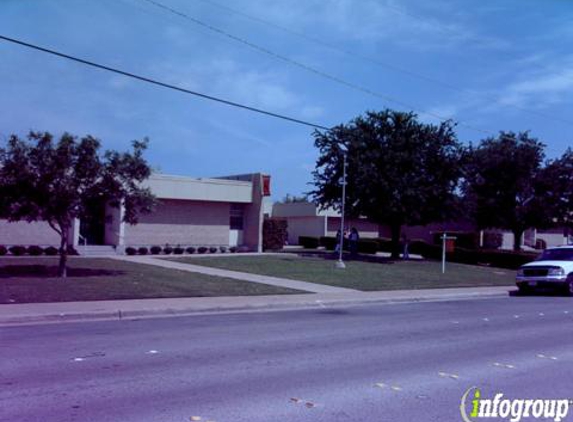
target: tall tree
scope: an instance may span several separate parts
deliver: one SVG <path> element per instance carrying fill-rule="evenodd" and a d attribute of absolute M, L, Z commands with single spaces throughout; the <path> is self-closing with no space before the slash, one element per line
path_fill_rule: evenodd
<path fill-rule="evenodd" d="M 400 112 L 387 109 L 380 112 L 368 112 L 347 124 L 338 126 L 329 131 L 314 133 L 315 145 L 319 150 L 320 155 L 313 173 L 315 189 L 312 193 L 314 200 L 324 206 L 332 206 L 340 210 L 343 161 L 344 150 L 347 156 L 347 213 L 352 216 L 364 216 L 377 223 L 389 225 L 392 235 L 392 257 L 399 258 L 399 244 L 402 225 L 424 225 L 447 218 L 454 200 L 460 172 L 459 163 L 461 148 L 457 140 L 452 122 L 448 121 L 437 125 L 420 123 L 416 114 Z"/>
<path fill-rule="evenodd" d="M 140 187 L 140 183 L 149 177 L 151 169 L 142 155 L 148 144 L 147 139 L 132 142 L 133 152 L 107 151 L 100 155 L 100 140 L 88 135 L 80 139 L 67 133 L 63 134 L 56 143 L 50 133 L 31 132 L 24 140 L 15 135 L 10 137 L 6 148 L 0 150 L 0 214 L 12 221 L 46 221 L 60 237 L 60 259 L 58 273 L 60 277 L 66 277 L 66 267 L 70 230 L 75 219 L 89 216 L 93 211 L 92 204 L 96 201 L 104 201 L 112 207 L 124 206 L 124 221 L 133 224 L 137 223 L 137 215 L 142 212 L 149 212 L 154 202 L 154 198 L 149 189 Z"/>
<path fill-rule="evenodd" d="M 551 215 L 553 223 L 565 227 L 569 233 L 573 233 L 573 149 L 569 148 L 560 158 L 549 162 L 543 172 L 543 189 L 547 198 L 547 204 L 551 209 Z"/>
<path fill-rule="evenodd" d="M 514 236 L 514 250 L 521 250 L 521 239 L 525 230 L 532 227 L 543 227 L 549 223 L 549 214 L 542 182 L 545 145 L 525 132 L 517 133 L 501 131 L 498 137 L 492 137 L 482 140 L 477 147 L 471 146 L 467 150 L 464 166 L 464 183 L 463 188 L 467 204 L 470 204 L 475 221 L 480 228 L 500 228 L 510 230 Z"/>

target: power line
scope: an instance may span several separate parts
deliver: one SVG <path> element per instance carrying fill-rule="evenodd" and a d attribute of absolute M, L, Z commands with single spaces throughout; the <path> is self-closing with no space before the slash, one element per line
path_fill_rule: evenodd
<path fill-rule="evenodd" d="M 452 84 L 391 63 L 386 62 L 370 56 L 359 54 L 335 44 L 323 40 L 261 18 L 219 3 L 211 0 L 195 0 L 227 11 L 267 26 L 278 29 L 284 32 L 329 49 L 391 70 L 395 72 L 404 74 L 414 78 L 435 84 L 453 91 L 470 94 L 476 96 L 476 95 L 505 107 L 510 107 L 543 118 L 561 122 L 573 126 L 573 121 L 568 120 L 557 116 L 554 116 L 513 104 L 505 104 L 499 99 L 489 94 Z M 392 6 L 386 5 L 387 8 L 401 14 L 420 20 L 421 18 L 415 15 L 410 14 Z"/>
<path fill-rule="evenodd" d="M 6 36 L 0 35 L 0 39 L 9 42 L 35 50 L 53 55 L 102 70 L 104 70 L 158 86 L 170 89 L 227 105 L 243 109 L 276 118 L 311 127 L 316 129 L 331 130 L 328 127 L 280 114 L 249 106 L 228 100 L 194 91 L 147 77 L 139 75 L 119 69 L 100 64 L 77 57 L 36 45 L 12 38 Z"/>
<path fill-rule="evenodd" d="M 454 120 L 450 117 L 445 117 L 433 112 L 422 110 L 406 102 L 377 92 L 370 89 L 325 72 L 303 63 L 285 56 L 221 29 L 157 1 L 153 0 L 142 0 L 168 12 L 188 20 L 195 24 L 233 40 L 261 53 L 265 54 L 294 66 L 302 69 L 351 89 L 388 101 L 437 119 L 441 121 Z M 491 131 L 479 128 L 458 120 L 457 124 L 478 132 L 492 135 Z"/>

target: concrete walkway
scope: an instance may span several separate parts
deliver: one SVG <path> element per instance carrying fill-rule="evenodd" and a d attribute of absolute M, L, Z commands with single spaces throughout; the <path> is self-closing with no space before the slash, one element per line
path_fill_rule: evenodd
<path fill-rule="evenodd" d="M 507 297 L 510 286 L 501 287 L 490 287 L 437 289 L 366 292 L 357 291 L 332 293 L 236 297 L 213 297 L 150 299 L 103 301 L 18 304 L 0 305 L 0 325 L 28 324 L 69 321 L 129 319 L 227 312 L 241 312 L 315 308 L 319 309 L 326 308 L 379 303 L 393 304 L 398 303 L 458 300 Z"/>
<path fill-rule="evenodd" d="M 184 271 L 234 279 L 292 289 L 314 293 L 340 293 L 357 292 L 357 290 L 294 280 L 234 271 L 215 268 L 167 260 L 144 256 L 127 256 L 119 255 L 111 258 L 124 261 L 156 266 Z"/>

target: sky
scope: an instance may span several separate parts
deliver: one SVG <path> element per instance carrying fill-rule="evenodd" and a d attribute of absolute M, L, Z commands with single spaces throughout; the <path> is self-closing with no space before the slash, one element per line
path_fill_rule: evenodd
<path fill-rule="evenodd" d="M 547 145 L 548 158 L 560 156 L 573 142 L 573 3 L 569 0 L 432 0 L 232 0 L 155 0 L 177 13 L 142 0 L 0 0 L 0 34 L 185 88 L 328 127 L 347 122 L 368 110 L 394 109 L 417 112 L 421 120 L 432 124 L 450 118 L 458 122 L 457 131 L 461 143 L 476 143 L 501 131 L 528 131 Z M 57 58 L 0 40 L 0 146 L 12 134 L 24 135 L 31 130 L 97 136 L 106 149 L 128 150 L 131 140 L 149 137 L 151 143 L 146 155 L 153 168 L 164 173 L 200 177 L 262 172 L 272 175 L 273 198 L 311 191 L 312 172 L 317 158 L 311 128 L 233 108 Z"/>

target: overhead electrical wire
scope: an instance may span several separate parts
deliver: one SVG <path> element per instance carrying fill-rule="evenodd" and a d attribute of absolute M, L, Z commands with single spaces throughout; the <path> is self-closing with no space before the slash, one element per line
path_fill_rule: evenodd
<path fill-rule="evenodd" d="M 291 122 L 322 130 L 330 130 L 331 128 L 292 117 L 284 115 L 221 98 L 191 90 L 178 86 L 116 68 L 101 64 L 44 47 L 33 44 L 20 40 L 2 35 L 0 35 L 0 40 L 8 42 L 62 58 L 96 68 L 155 85 L 195 96 L 227 105 Z"/>
<path fill-rule="evenodd" d="M 233 40 L 261 53 L 265 54 L 319 76 L 351 89 L 382 99 L 388 102 L 394 103 L 412 110 L 421 114 L 433 117 L 443 122 L 448 121 L 455 121 L 457 125 L 466 127 L 471 130 L 487 134 L 493 134 L 490 130 L 483 129 L 464 122 L 429 111 L 419 109 L 411 104 L 384 94 L 379 93 L 368 88 L 348 81 L 339 77 L 320 70 L 296 60 L 290 58 L 266 48 L 214 26 L 155 0 L 142 0 L 172 14 L 179 16 L 195 24 Z"/>
<path fill-rule="evenodd" d="M 194 0 L 202 3 L 210 5 L 243 17 L 250 20 L 282 31 L 315 44 L 329 49 L 388 69 L 394 72 L 399 73 L 458 92 L 481 97 L 504 107 L 511 108 L 537 116 L 567 124 L 573 126 L 573 121 L 568 120 L 560 117 L 547 114 L 514 104 L 508 104 L 497 98 L 487 93 L 455 85 L 438 79 L 367 55 L 363 55 L 339 46 L 339 45 L 323 40 L 275 23 L 265 19 L 249 14 L 212 0 Z M 404 12 L 397 8 L 386 5 L 385 7 L 397 13 L 401 13 L 419 20 L 422 19 L 420 17 Z"/>

